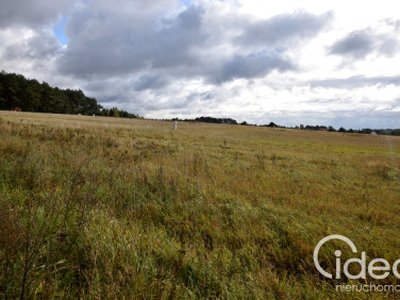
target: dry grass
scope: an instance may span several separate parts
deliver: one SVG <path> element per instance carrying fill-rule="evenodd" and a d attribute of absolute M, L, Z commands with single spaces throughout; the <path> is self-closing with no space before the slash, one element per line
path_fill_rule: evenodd
<path fill-rule="evenodd" d="M 171 123 L 157 121 L 9 112 L 0 112 L 0 297 L 113 299 L 118 298 L 219 298 L 228 299 L 257 298 L 303 298 L 310 299 L 346 296 L 335 294 L 335 285 L 318 274 L 313 264 L 312 255 L 316 243 L 327 234 L 342 234 L 350 238 L 364 251 L 374 257 L 383 257 L 393 262 L 400 257 L 399 224 L 400 138 L 392 137 L 193 123 L 179 123 L 177 131 L 173 131 Z M 331 249 L 320 254 L 327 268 L 334 268 Z M 396 283 L 396 278 L 389 277 L 380 283 Z"/>

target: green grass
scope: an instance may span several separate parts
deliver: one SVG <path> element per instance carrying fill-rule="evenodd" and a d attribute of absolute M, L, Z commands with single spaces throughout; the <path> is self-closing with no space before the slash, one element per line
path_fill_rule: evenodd
<path fill-rule="evenodd" d="M 392 262 L 400 258 L 400 185 L 400 138 L 394 137 L 194 123 L 179 123 L 177 131 L 172 131 L 172 123 L 159 121 L 7 112 L 0 113 L 0 298 L 55 298 L 114 299 L 118 298 L 167 299 L 217 298 L 224 299 L 254 299 L 275 298 L 284 299 L 369 298 L 370 294 L 346 294 L 335 292 L 335 281 L 325 279 L 315 268 L 312 255 L 318 240 L 330 234 L 341 234 L 348 237 L 371 258 L 382 257 Z M 334 269 L 334 244 L 323 248 L 320 254 L 322 262 L 327 269 Z M 398 284 L 394 275 L 376 284 Z M 374 294 L 376 298 L 393 297 L 389 294 Z"/>

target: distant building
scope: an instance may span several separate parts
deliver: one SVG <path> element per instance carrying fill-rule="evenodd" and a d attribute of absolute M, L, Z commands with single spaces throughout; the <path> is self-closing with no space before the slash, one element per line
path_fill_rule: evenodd
<path fill-rule="evenodd" d="M 369 134 L 373 135 L 377 135 L 378 134 L 374 131 L 373 131 Z"/>

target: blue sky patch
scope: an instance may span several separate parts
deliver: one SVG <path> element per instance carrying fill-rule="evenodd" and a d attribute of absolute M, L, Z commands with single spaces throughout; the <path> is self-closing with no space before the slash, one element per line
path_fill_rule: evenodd
<path fill-rule="evenodd" d="M 65 34 L 64 30 L 67 19 L 67 17 L 63 15 L 55 25 L 53 29 L 53 31 L 56 37 L 63 46 L 67 45 L 69 40 L 68 39 Z"/>
<path fill-rule="evenodd" d="M 181 0 L 180 2 L 185 6 L 190 6 L 192 1 L 193 0 Z"/>

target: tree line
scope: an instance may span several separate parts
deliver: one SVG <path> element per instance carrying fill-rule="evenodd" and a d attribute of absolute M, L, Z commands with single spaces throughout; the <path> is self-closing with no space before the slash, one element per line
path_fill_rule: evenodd
<path fill-rule="evenodd" d="M 250 126 L 269 127 L 274 128 L 297 129 L 303 130 L 324 131 L 334 132 L 353 133 L 368 134 L 375 133 L 379 135 L 391 135 L 400 136 L 400 129 L 373 129 L 367 128 L 355 130 L 356 129 L 346 129 L 342 127 L 336 130 L 333 126 L 317 125 L 306 125 L 300 124 L 300 126 L 290 127 L 279 125 L 273 122 L 263 125 L 258 125 L 249 123 L 245 121 L 240 123 L 233 119 L 229 118 L 219 118 L 207 116 L 207 117 L 202 116 L 192 119 L 184 119 L 174 118 L 170 120 L 175 121 L 197 122 L 214 123 L 220 123 L 241 125 Z"/>
<path fill-rule="evenodd" d="M 116 107 L 109 109 L 104 108 L 99 104 L 95 98 L 87 97 L 81 90 L 63 89 L 56 87 L 52 87 L 46 82 L 39 83 L 36 79 L 26 79 L 23 75 L 1 71 L 0 74 L 0 110 L 15 110 L 33 112 L 73 114 L 109 116 L 135 118 L 139 116 L 117 108 Z"/>

